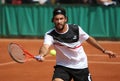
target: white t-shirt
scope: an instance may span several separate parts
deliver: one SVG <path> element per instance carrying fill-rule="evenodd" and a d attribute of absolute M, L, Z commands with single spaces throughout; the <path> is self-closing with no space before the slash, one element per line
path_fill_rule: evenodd
<path fill-rule="evenodd" d="M 55 50 L 57 51 L 56 58 L 56 65 L 60 65 L 66 67 L 76 69 L 81 69 L 86 68 L 88 67 L 87 58 L 87 57 L 81 44 L 90 37 L 89 36 L 89 35 L 82 30 L 80 26 L 75 25 L 72 25 L 72 28 L 71 25 L 68 24 L 68 30 L 64 33 L 59 33 L 54 30 L 56 29 L 53 29 L 49 31 L 45 34 L 44 40 L 44 44 L 54 45 Z M 74 29 L 74 26 L 76 26 L 77 29 Z"/>

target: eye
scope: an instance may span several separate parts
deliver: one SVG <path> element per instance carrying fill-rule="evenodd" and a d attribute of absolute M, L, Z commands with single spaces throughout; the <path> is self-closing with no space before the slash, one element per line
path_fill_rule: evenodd
<path fill-rule="evenodd" d="M 63 20 L 63 18 L 60 18 L 60 20 Z"/>

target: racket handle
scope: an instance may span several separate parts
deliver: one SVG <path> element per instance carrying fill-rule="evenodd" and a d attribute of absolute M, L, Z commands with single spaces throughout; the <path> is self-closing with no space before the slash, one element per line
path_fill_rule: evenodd
<path fill-rule="evenodd" d="M 39 61 L 43 61 L 44 59 L 44 57 L 39 55 L 33 57 L 35 58 L 35 59 Z"/>

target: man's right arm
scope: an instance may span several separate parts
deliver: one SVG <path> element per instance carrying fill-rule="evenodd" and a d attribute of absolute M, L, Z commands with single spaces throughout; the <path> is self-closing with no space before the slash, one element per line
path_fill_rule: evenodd
<path fill-rule="evenodd" d="M 50 46 L 49 44 L 43 44 L 39 51 L 39 54 L 36 56 L 35 57 L 37 61 L 41 62 L 45 60 L 45 56 L 46 56 Z"/>

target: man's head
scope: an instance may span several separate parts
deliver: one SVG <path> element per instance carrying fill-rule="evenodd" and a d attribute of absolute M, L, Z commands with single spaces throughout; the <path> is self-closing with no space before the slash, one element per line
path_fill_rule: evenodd
<path fill-rule="evenodd" d="M 66 18 L 66 13 L 65 9 L 61 8 L 55 8 L 53 12 L 53 17 L 59 14 L 61 14 L 65 16 Z"/>
<path fill-rule="evenodd" d="M 63 30 L 65 25 L 67 21 L 66 13 L 65 9 L 61 8 L 55 8 L 53 12 L 53 16 L 52 21 L 54 23 L 57 30 Z"/>

